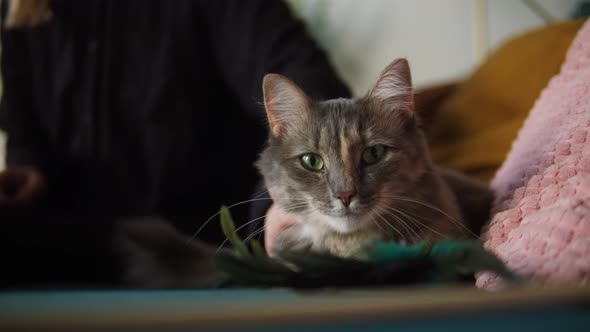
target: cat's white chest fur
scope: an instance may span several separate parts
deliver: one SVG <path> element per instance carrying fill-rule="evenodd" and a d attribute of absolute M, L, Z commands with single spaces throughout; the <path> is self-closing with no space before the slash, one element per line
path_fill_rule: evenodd
<path fill-rule="evenodd" d="M 316 252 L 327 252 L 338 257 L 364 259 L 367 255 L 367 251 L 380 235 L 370 227 L 363 226 L 363 221 L 358 221 L 359 227 L 350 228 L 346 226 L 349 221 L 337 218 L 318 214 L 308 219 L 306 223 L 301 226 L 298 236 L 300 236 L 301 240 L 311 244 L 311 249 Z M 338 225 L 336 228 L 332 225 Z"/>

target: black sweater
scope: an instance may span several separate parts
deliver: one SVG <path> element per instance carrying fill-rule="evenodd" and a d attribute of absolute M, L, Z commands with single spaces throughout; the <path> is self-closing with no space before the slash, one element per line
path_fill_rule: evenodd
<path fill-rule="evenodd" d="M 258 178 L 253 163 L 266 137 L 266 117 L 262 104 L 262 77 L 269 72 L 280 73 L 292 79 L 311 95 L 318 98 L 348 97 L 349 92 L 327 61 L 326 55 L 308 35 L 300 22 L 292 16 L 284 3 L 276 0 L 176 0 L 172 1 L 142 0 L 52 0 L 51 4 L 55 17 L 49 23 L 26 29 L 2 30 L 2 70 L 4 90 L 0 108 L 0 126 L 8 134 L 7 165 L 31 165 L 42 171 L 49 181 L 49 190 L 43 203 L 44 208 L 56 213 L 76 216 L 75 223 L 84 224 L 85 215 L 100 220 L 113 216 L 144 214 L 157 214 L 171 219 L 185 232 L 192 232 L 223 204 L 229 204 L 250 198 Z M 220 243 L 219 227 L 216 223 L 205 230 L 203 238 Z M 235 210 L 239 224 L 246 218 L 245 210 Z"/>

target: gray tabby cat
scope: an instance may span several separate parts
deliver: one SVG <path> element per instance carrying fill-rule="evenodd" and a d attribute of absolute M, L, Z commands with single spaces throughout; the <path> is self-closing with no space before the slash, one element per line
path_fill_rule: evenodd
<path fill-rule="evenodd" d="M 347 257 L 363 258 L 367 249 L 376 238 L 413 243 L 424 240 L 434 241 L 446 236 L 459 237 L 470 235 L 464 220 L 485 222 L 493 196 L 486 186 L 461 174 L 436 167 L 432 162 L 413 106 L 413 94 L 409 67 L 405 59 L 392 62 L 381 74 L 375 85 L 365 97 L 356 99 L 340 99 L 317 102 L 308 98 L 302 90 L 286 78 L 275 74 L 266 75 L 263 83 L 264 99 L 270 127 L 268 143 L 256 164 L 276 202 L 285 210 L 299 217 L 302 222 L 286 230 L 274 241 L 275 251 L 305 249 Z M 206 262 L 216 250 L 194 240 L 188 245 L 190 238 L 157 218 L 144 219 L 124 223 L 116 242 L 118 248 L 128 260 L 127 280 L 134 286 L 149 287 L 207 287 L 215 284 L 220 275 Z"/>
<path fill-rule="evenodd" d="M 256 164 L 274 198 L 285 210 L 300 217 L 302 223 L 284 231 L 274 243 L 275 250 L 306 249 L 347 257 L 362 257 L 375 238 L 413 243 L 423 240 L 435 241 L 443 237 L 461 237 L 469 234 L 459 203 L 451 185 L 455 185 L 461 193 L 470 195 L 479 206 L 469 208 L 486 209 L 493 196 L 484 185 L 456 173 L 441 169 L 433 165 L 413 105 L 413 93 L 409 66 L 405 59 L 398 59 L 386 67 L 371 90 L 363 98 L 313 101 L 297 86 L 287 78 L 274 74 L 267 75 L 263 82 L 264 100 L 270 127 L 268 143 Z"/>

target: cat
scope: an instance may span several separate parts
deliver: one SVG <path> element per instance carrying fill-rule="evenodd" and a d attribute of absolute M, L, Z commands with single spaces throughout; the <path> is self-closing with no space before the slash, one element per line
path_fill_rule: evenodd
<path fill-rule="evenodd" d="M 477 202 L 484 210 L 490 205 L 492 194 L 486 186 L 455 172 L 436 167 L 430 158 L 424 135 L 420 128 L 418 116 L 413 107 L 413 91 L 409 65 L 406 59 L 397 59 L 385 68 L 370 91 L 362 98 L 313 101 L 297 85 L 285 77 L 275 74 L 266 75 L 263 82 L 264 102 L 270 130 L 269 139 L 256 164 L 276 202 L 285 210 L 298 216 L 302 222 L 282 232 L 272 245 L 276 251 L 289 250 L 310 250 L 345 257 L 362 258 L 376 238 L 412 244 L 424 240 L 433 242 L 445 237 L 465 237 L 470 235 L 462 210 Z M 455 186 L 460 194 L 477 198 L 467 206 L 461 203 L 451 185 Z"/>
<path fill-rule="evenodd" d="M 494 196 L 486 185 L 457 172 L 435 166 L 429 155 L 424 135 L 420 128 L 418 115 L 413 108 L 413 92 L 408 61 L 400 58 L 387 66 L 366 96 L 360 98 L 313 101 L 292 81 L 277 74 L 267 74 L 263 81 L 263 97 L 269 125 L 268 141 L 255 164 L 276 204 L 302 221 L 282 232 L 273 243 L 278 259 L 285 250 L 309 250 L 343 257 L 363 259 L 375 239 L 404 242 L 410 244 L 425 240 L 433 242 L 445 237 L 469 237 L 478 229 L 465 221 L 484 223 Z M 128 259 L 126 278 L 131 285 L 143 287 L 212 287 L 221 276 L 208 263 L 214 249 L 177 231 L 163 220 L 154 218 L 124 222 L 116 242 L 118 250 Z"/>

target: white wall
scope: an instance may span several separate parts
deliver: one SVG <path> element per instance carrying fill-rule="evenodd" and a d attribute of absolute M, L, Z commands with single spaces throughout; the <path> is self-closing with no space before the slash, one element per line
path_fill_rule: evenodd
<path fill-rule="evenodd" d="M 309 30 L 329 53 L 334 64 L 343 77 L 350 85 L 356 95 L 364 94 L 379 73 L 389 62 L 398 57 L 408 57 L 412 68 L 414 82 L 417 87 L 463 78 L 481 61 L 486 49 L 495 48 L 508 37 L 545 24 L 543 20 L 527 7 L 523 1 L 514 0 L 324 0 L 288 0 L 294 9 L 308 25 Z M 540 0 L 536 1 L 557 19 L 567 18 L 575 6 L 577 0 Z M 481 32 L 478 39 L 477 31 Z"/>
<path fill-rule="evenodd" d="M 513 0 L 488 0 L 489 28 L 490 43 L 492 48 L 496 46 L 506 38 L 516 33 L 518 33 L 544 25 L 543 20 L 527 7 L 523 1 Z M 562 20 L 568 18 L 579 1 L 575 0 L 537 0 L 536 2 L 546 9 L 549 14 L 554 18 L 558 20 Z"/>

